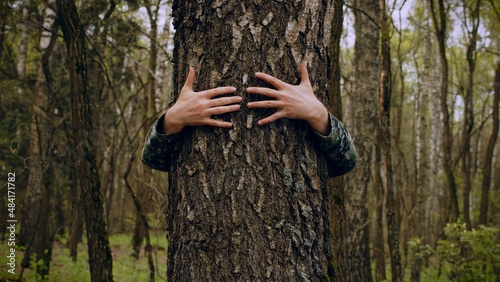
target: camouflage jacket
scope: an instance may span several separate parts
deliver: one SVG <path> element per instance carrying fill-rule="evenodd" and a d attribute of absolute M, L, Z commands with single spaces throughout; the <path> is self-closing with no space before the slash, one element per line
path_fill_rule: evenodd
<path fill-rule="evenodd" d="M 319 146 L 326 157 L 328 165 L 328 172 L 329 176 L 340 176 L 350 171 L 354 168 L 357 161 L 357 154 L 351 137 L 344 125 L 336 118 L 330 114 L 330 126 L 331 130 L 329 136 L 324 136 L 313 131 L 314 139 L 318 142 Z M 151 127 L 145 141 L 142 153 L 142 161 L 148 166 L 154 169 L 162 171 L 171 171 L 170 160 L 171 153 L 180 135 L 182 135 L 182 131 L 174 134 L 162 134 L 157 130 L 158 125 L 163 123 L 164 115 L 162 115 Z"/>

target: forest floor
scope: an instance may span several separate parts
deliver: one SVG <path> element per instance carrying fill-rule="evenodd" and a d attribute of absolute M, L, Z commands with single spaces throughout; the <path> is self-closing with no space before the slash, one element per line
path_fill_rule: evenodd
<path fill-rule="evenodd" d="M 126 282 L 149 281 L 149 266 L 147 258 L 144 254 L 144 246 L 138 259 L 131 257 L 132 251 L 131 240 L 132 236 L 129 234 L 116 234 L 109 237 L 110 245 L 113 258 L 113 273 L 114 281 L 121 282 Z M 70 258 L 68 249 L 64 247 L 65 240 L 55 240 L 49 277 L 46 281 L 53 282 L 74 282 L 72 281 L 85 282 L 90 281 L 87 247 L 86 242 L 79 244 L 78 249 L 77 261 L 75 262 Z M 151 243 L 153 247 L 153 258 L 155 266 L 155 281 L 166 281 L 166 259 L 167 255 L 166 251 L 167 243 L 164 232 L 160 232 L 151 236 Z M 0 281 L 15 281 L 19 276 L 21 272 L 20 264 L 24 254 L 17 247 L 16 252 L 16 263 L 15 275 L 9 274 L 8 257 L 10 248 L 6 241 L 0 243 Z M 31 282 L 38 281 L 34 269 L 25 269 L 22 275 L 22 281 Z"/>

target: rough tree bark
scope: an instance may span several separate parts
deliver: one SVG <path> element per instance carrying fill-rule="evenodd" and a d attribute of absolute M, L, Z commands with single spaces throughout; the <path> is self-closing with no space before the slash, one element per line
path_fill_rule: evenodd
<path fill-rule="evenodd" d="M 87 235 L 91 282 L 113 281 L 112 274 L 112 259 L 108 239 L 100 180 L 97 168 L 95 152 L 93 141 L 92 110 L 89 94 L 86 56 L 87 52 L 85 44 L 85 33 L 73 1 L 65 0 L 57 0 L 57 15 L 64 37 L 67 49 L 69 73 L 71 84 L 71 107 L 74 132 L 79 160 L 79 177 L 82 190 L 82 197 Z"/>
<path fill-rule="evenodd" d="M 169 178 L 167 217 L 167 232 L 169 241 L 167 277 L 169 281 L 202 281 L 208 279 L 215 281 L 317 281 L 327 278 L 333 272 L 327 268 L 331 257 L 329 208 L 325 160 L 311 140 L 308 126 L 302 121 L 280 120 L 264 127 L 257 126 L 256 121 L 270 114 L 273 110 L 252 110 L 242 107 L 241 111 L 222 117 L 232 120 L 234 127 L 230 130 L 203 127 L 197 128 L 186 128 L 177 148 L 179 153 L 172 165 L 174 169 Z M 299 83 L 299 65 L 304 59 L 309 62 L 309 74 L 315 93 L 325 104 L 329 104 L 327 92 L 328 49 L 332 16 L 332 4 L 317 0 L 299 1 L 178 1 L 173 2 L 174 25 L 176 29 L 174 57 L 174 95 L 178 94 L 187 74 L 188 67 L 193 66 L 197 70 L 196 89 L 201 90 L 226 85 L 234 85 L 245 101 L 260 99 L 245 92 L 246 86 L 264 85 L 253 77 L 256 71 L 263 71 L 290 83 Z"/>
<path fill-rule="evenodd" d="M 346 203 L 348 232 L 346 261 L 347 269 L 347 281 L 372 281 L 370 258 L 368 199 L 368 189 L 372 184 L 372 154 L 374 147 L 377 116 L 377 87 L 378 75 L 379 29 L 377 21 L 379 8 L 377 0 L 371 1 L 355 1 L 355 22 L 356 38 L 354 47 L 355 63 L 354 70 L 355 90 L 352 94 L 351 112 L 352 116 L 352 134 L 359 157 L 358 167 L 351 173 L 347 183 L 348 190 Z M 374 255 L 377 257 L 377 248 Z"/>
<path fill-rule="evenodd" d="M 345 201 L 346 197 L 345 189 L 346 187 L 344 177 L 337 178 L 330 178 L 328 184 L 330 199 L 330 208 L 331 230 L 332 234 L 331 238 L 332 256 L 331 260 L 333 273 L 332 276 L 332 281 L 346 281 L 346 255 L 347 251 L 345 241 L 347 237 L 347 222 Z M 343 25 L 343 10 L 344 0 L 333 0 L 333 21 L 331 25 L 331 35 L 329 48 L 330 72 L 329 84 L 328 89 L 332 99 L 331 104 L 326 104 L 332 114 L 340 119 L 343 116 L 340 78 L 341 74 L 340 55 L 340 43 Z"/>

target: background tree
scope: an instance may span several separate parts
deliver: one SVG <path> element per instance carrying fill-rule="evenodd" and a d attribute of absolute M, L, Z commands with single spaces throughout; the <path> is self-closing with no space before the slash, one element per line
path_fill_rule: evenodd
<path fill-rule="evenodd" d="M 445 4 L 443 0 L 430 0 L 430 10 L 433 22 L 434 29 L 438 44 L 439 56 L 441 67 L 440 96 L 440 107 L 442 116 L 443 128 L 442 148 L 443 152 L 443 164 L 448 186 L 449 206 L 449 222 L 456 222 L 458 218 L 459 214 L 457 191 L 457 187 L 453 170 L 452 157 L 452 133 L 450 125 L 450 115 L 448 107 L 448 75 L 449 71 L 448 62 L 446 55 L 447 22 L 448 15 Z"/>
<path fill-rule="evenodd" d="M 464 221 L 467 225 L 469 229 L 472 228 L 472 224 L 470 216 L 470 192 L 472 188 L 472 156 L 471 143 L 472 133 L 474 126 L 474 109 L 473 105 L 474 101 L 473 94 L 474 75 L 477 55 L 477 49 L 478 31 L 480 23 L 480 18 L 479 14 L 481 5 L 481 1 L 477 0 L 469 6 L 464 0 L 463 5 L 464 14 L 470 15 L 470 24 L 466 18 L 465 25 L 469 39 L 466 55 L 466 59 L 468 64 L 467 79 L 465 87 L 464 104 L 462 142 L 462 171 L 464 180 L 463 197 L 463 201 Z"/>
<path fill-rule="evenodd" d="M 56 231 L 59 227 L 51 215 L 55 212 L 52 195 L 57 194 L 53 189 L 54 183 L 54 168 L 49 161 L 54 158 L 54 145 L 53 138 L 55 129 L 50 121 L 55 119 L 53 115 L 55 106 L 53 79 L 50 60 L 57 39 L 58 25 L 55 19 L 54 2 L 49 2 L 45 8 L 42 17 L 42 28 L 40 32 L 38 68 L 35 89 L 35 99 L 32 106 L 30 133 L 30 172 L 28 180 L 28 192 L 25 198 L 25 205 L 31 207 L 25 215 L 22 227 L 26 235 L 25 246 L 26 250 L 22 263 L 23 268 L 29 267 L 32 258 L 41 261 L 36 264 L 37 273 L 42 277 L 48 276 L 52 252 L 52 246 Z"/>
<path fill-rule="evenodd" d="M 344 177 L 329 178 L 328 186 L 330 198 L 330 212 L 331 226 L 332 266 L 333 274 L 331 275 L 333 281 L 346 281 L 346 261 L 347 249 L 345 244 L 347 236 L 347 218 L 345 202 L 346 200 L 346 187 Z M 344 12 L 343 10 L 344 0 L 336 0 L 332 2 L 333 6 L 333 21 L 331 27 L 331 36 L 329 48 L 330 68 L 330 80 L 328 88 L 331 96 L 331 104 L 326 105 L 331 113 L 340 119 L 343 115 L 343 110 L 341 86 L 341 68 L 340 57 L 341 53 L 340 48 L 340 43 L 342 35 L 342 28 L 344 17 Z"/>
<path fill-rule="evenodd" d="M 379 35 L 378 14 L 379 8 L 378 1 L 355 1 L 354 8 L 356 39 L 354 46 L 354 87 L 349 118 L 352 130 L 352 134 L 359 157 L 357 168 L 350 174 L 347 183 L 347 188 L 346 208 L 348 232 L 347 243 L 347 281 L 372 281 L 372 274 L 370 260 L 369 236 L 368 193 L 369 187 L 373 187 L 372 175 L 373 170 L 372 163 L 373 152 L 376 143 L 374 134 L 377 120 L 377 96 L 378 90 L 377 86 L 379 66 L 378 62 L 379 44 Z M 384 250 L 379 250 L 380 244 L 374 250 L 377 261 L 383 264 L 383 260 L 379 252 Z M 383 277 L 385 267 L 377 268 L 377 274 Z"/>
<path fill-rule="evenodd" d="M 71 84 L 71 99 L 73 126 L 75 140 L 80 143 L 77 145 L 79 158 L 81 157 L 79 175 L 82 191 L 82 196 L 87 234 L 91 281 L 113 281 L 112 270 L 112 259 L 108 239 L 107 229 L 104 214 L 101 186 L 96 163 L 96 159 L 93 142 L 92 109 L 89 95 L 87 71 L 85 35 L 74 3 L 70 1 L 61 1 L 57 0 L 57 13 L 59 22 L 64 35 L 68 54 L 68 62 Z"/>
<path fill-rule="evenodd" d="M 384 174 L 382 183 L 384 188 L 385 200 L 385 207 L 387 222 L 387 237 L 390 256 L 390 261 L 392 276 L 392 281 L 403 281 L 403 274 L 400 253 L 400 224 L 397 206 L 396 189 L 393 182 L 393 172 L 391 152 L 391 118 L 390 114 L 392 87 L 390 43 L 391 23 L 386 6 L 385 0 L 379 0 L 380 40 L 379 62 L 380 66 L 379 76 L 378 123 L 378 133 L 382 163 L 382 170 Z"/>

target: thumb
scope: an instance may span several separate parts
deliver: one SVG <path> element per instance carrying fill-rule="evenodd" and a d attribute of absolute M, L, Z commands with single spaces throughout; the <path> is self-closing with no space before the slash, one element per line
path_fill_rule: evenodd
<path fill-rule="evenodd" d="M 301 76 L 301 82 L 300 84 L 310 83 L 309 78 L 307 67 L 308 65 L 307 61 L 303 61 L 301 64 L 300 74 Z"/>
<path fill-rule="evenodd" d="M 193 85 L 195 77 L 195 72 L 193 67 L 189 67 L 188 75 L 184 84 L 183 88 L 187 90 L 193 90 Z"/>

